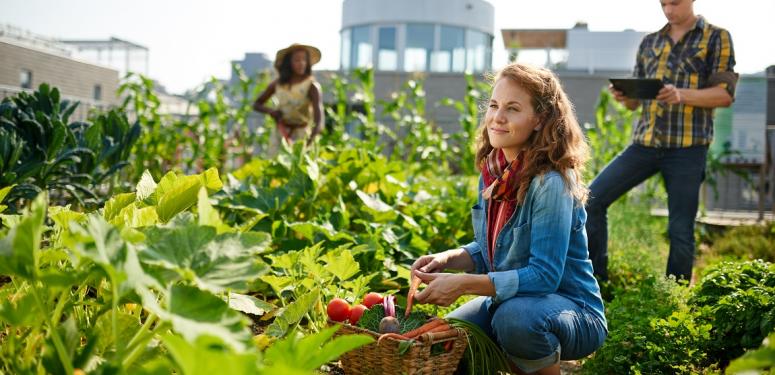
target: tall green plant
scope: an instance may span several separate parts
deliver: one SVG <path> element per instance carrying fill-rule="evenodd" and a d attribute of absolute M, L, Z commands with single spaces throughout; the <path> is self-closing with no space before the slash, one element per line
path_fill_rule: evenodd
<path fill-rule="evenodd" d="M 417 162 L 419 167 L 426 170 L 437 170 L 446 166 L 447 143 L 440 128 L 428 121 L 426 114 L 426 101 L 424 87 L 424 82 L 420 79 L 406 81 L 401 90 L 394 94 L 391 100 L 383 102 L 383 116 L 388 116 L 393 120 L 394 128 L 390 142 L 390 158 L 394 160 L 401 160 L 407 162 Z"/>
<path fill-rule="evenodd" d="M 140 123 L 143 131 L 135 147 L 132 180 L 138 179 L 145 170 L 149 170 L 155 177 L 159 177 L 172 166 L 177 166 L 182 148 L 189 144 L 190 134 L 187 130 L 187 123 L 180 121 L 173 121 L 169 118 L 162 115 L 160 111 L 161 102 L 154 89 L 154 82 L 149 78 L 137 73 L 129 72 L 125 77 L 117 93 L 124 98 L 120 110 L 129 113 Z"/>
<path fill-rule="evenodd" d="M 454 171 L 459 171 L 463 174 L 470 175 L 477 174 L 475 163 L 475 141 L 478 135 L 477 132 L 479 125 L 481 109 L 486 96 L 490 91 L 489 85 L 485 82 L 479 81 L 470 73 L 466 73 L 465 77 L 466 85 L 466 90 L 465 95 L 462 101 L 457 101 L 452 99 L 446 98 L 441 101 L 441 105 L 452 106 L 459 114 L 458 120 L 461 127 L 461 132 L 456 132 L 451 135 L 451 156 L 455 158 L 450 163 Z"/>

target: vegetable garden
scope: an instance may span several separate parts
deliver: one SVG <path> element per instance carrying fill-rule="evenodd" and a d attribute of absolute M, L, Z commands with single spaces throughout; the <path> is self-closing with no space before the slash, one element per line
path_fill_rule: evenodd
<path fill-rule="evenodd" d="M 327 128 L 315 144 L 286 146 L 275 156 L 266 155 L 271 117 L 258 130 L 249 126 L 252 99 L 268 84 L 268 76 L 242 77 L 237 85 L 226 87 L 213 79 L 192 102 L 200 114 L 184 119 L 161 115 L 150 79 L 130 74 L 121 87 L 124 104 L 106 112 L 93 112 L 87 121 L 69 120 L 76 104 L 61 100 L 58 90 L 48 86 L 4 100 L 0 106 L 0 358 L 0 373 L 127 374 L 304 374 L 341 371 L 342 358 L 384 337 L 352 332 L 352 327 L 395 335 L 399 359 L 435 328 L 427 324 L 452 309 L 418 305 L 405 317 L 411 262 L 421 255 L 458 246 L 473 239 L 470 216 L 477 182 L 472 144 L 486 87 L 469 76 L 465 100 L 426 104 L 421 81 L 410 81 L 389 102 L 374 99 L 372 71 L 359 69 L 350 77 L 335 77 L 327 90 L 336 101 L 326 109 Z M 714 232 L 699 228 L 697 279 L 690 286 L 662 277 L 666 256 L 665 219 L 649 216 L 649 203 L 662 193 L 657 179 L 644 189 L 624 197 L 610 209 L 611 280 L 603 285 L 610 335 L 601 350 L 580 362 L 574 372 L 598 374 L 714 373 L 770 369 L 775 363 L 775 337 L 765 340 L 775 329 L 775 225 Z M 593 156 L 587 181 L 627 144 L 633 114 L 612 101 L 604 90 L 599 98 L 597 122 L 586 126 Z M 503 359 L 464 322 L 449 322 L 449 328 L 469 332 L 463 372 L 485 373 L 504 366 Z M 428 105 L 449 105 L 460 113 L 460 131 L 445 135 L 425 117 Z M 430 350 L 442 356 L 455 346 L 441 342 Z M 354 112 L 348 102 L 358 100 L 363 110 Z M 378 120 L 377 111 L 392 121 L 389 127 Z M 382 323 L 389 310 L 396 322 Z"/>

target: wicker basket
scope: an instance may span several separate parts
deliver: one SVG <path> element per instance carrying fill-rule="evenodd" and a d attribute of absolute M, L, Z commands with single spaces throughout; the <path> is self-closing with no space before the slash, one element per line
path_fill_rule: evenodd
<path fill-rule="evenodd" d="M 340 357 L 342 368 L 346 374 L 367 374 L 371 375 L 386 374 L 453 374 L 457 368 L 467 346 L 467 335 L 463 329 L 454 329 L 443 332 L 422 334 L 422 339 L 414 341 L 411 345 L 403 354 L 399 354 L 400 340 L 387 337 L 377 344 L 380 334 L 355 326 L 329 321 L 329 324 L 338 324 L 342 327 L 337 331 L 337 335 L 358 334 L 365 334 L 374 338 L 375 342 L 346 353 Z M 446 344 L 448 351 L 443 349 L 438 353 L 432 353 L 431 349 L 435 344 L 451 342 L 451 348 Z"/>

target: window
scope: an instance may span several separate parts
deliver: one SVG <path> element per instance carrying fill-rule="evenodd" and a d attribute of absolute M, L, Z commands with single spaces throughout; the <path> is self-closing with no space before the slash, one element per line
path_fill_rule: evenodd
<path fill-rule="evenodd" d="M 351 66 L 350 65 L 351 59 L 350 61 L 351 45 L 351 33 L 350 29 L 342 30 L 341 49 L 341 54 L 340 58 L 341 68 L 344 70 L 349 70 Z"/>
<path fill-rule="evenodd" d="M 466 69 L 476 72 L 481 72 L 489 68 L 491 61 L 491 57 L 487 55 L 491 54 L 491 37 L 484 33 L 472 30 L 466 30 Z"/>
<path fill-rule="evenodd" d="M 432 59 L 432 70 L 436 72 L 463 72 L 465 69 L 465 30 L 459 27 L 441 26 L 440 31 L 440 45 L 438 51 L 434 51 Z"/>
<path fill-rule="evenodd" d="M 352 39 L 351 65 L 352 68 L 368 66 L 372 64 L 372 60 L 373 48 L 371 40 L 370 26 L 362 26 L 352 28 Z"/>
<path fill-rule="evenodd" d="M 93 99 L 96 101 L 101 101 L 102 99 L 102 88 L 100 84 L 96 84 L 95 86 L 94 84 L 93 95 Z"/>
<path fill-rule="evenodd" d="M 33 81 L 32 83 L 33 77 L 33 76 L 31 71 L 26 69 L 22 69 L 20 73 L 20 87 L 26 89 L 32 89 Z"/>
<path fill-rule="evenodd" d="M 382 27 L 378 29 L 378 43 L 377 66 L 379 70 L 395 71 L 398 67 L 396 43 L 396 27 L 390 26 L 392 27 Z"/>
<path fill-rule="evenodd" d="M 427 24 L 408 24 L 406 30 L 406 45 L 404 61 L 404 71 L 425 71 L 430 69 L 430 57 L 434 47 L 434 26 Z"/>

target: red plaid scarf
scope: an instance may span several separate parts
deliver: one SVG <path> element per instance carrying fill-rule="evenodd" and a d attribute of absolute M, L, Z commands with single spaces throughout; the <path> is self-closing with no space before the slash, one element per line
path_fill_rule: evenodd
<path fill-rule="evenodd" d="M 523 168 L 523 155 L 522 151 L 511 163 L 507 161 L 505 155 L 501 149 L 493 149 L 482 163 L 482 172 L 485 188 L 482 193 L 484 199 L 489 201 L 487 216 L 488 251 L 491 266 L 493 264 L 495 245 L 497 237 L 505 224 L 516 210 L 519 182 Z"/>

